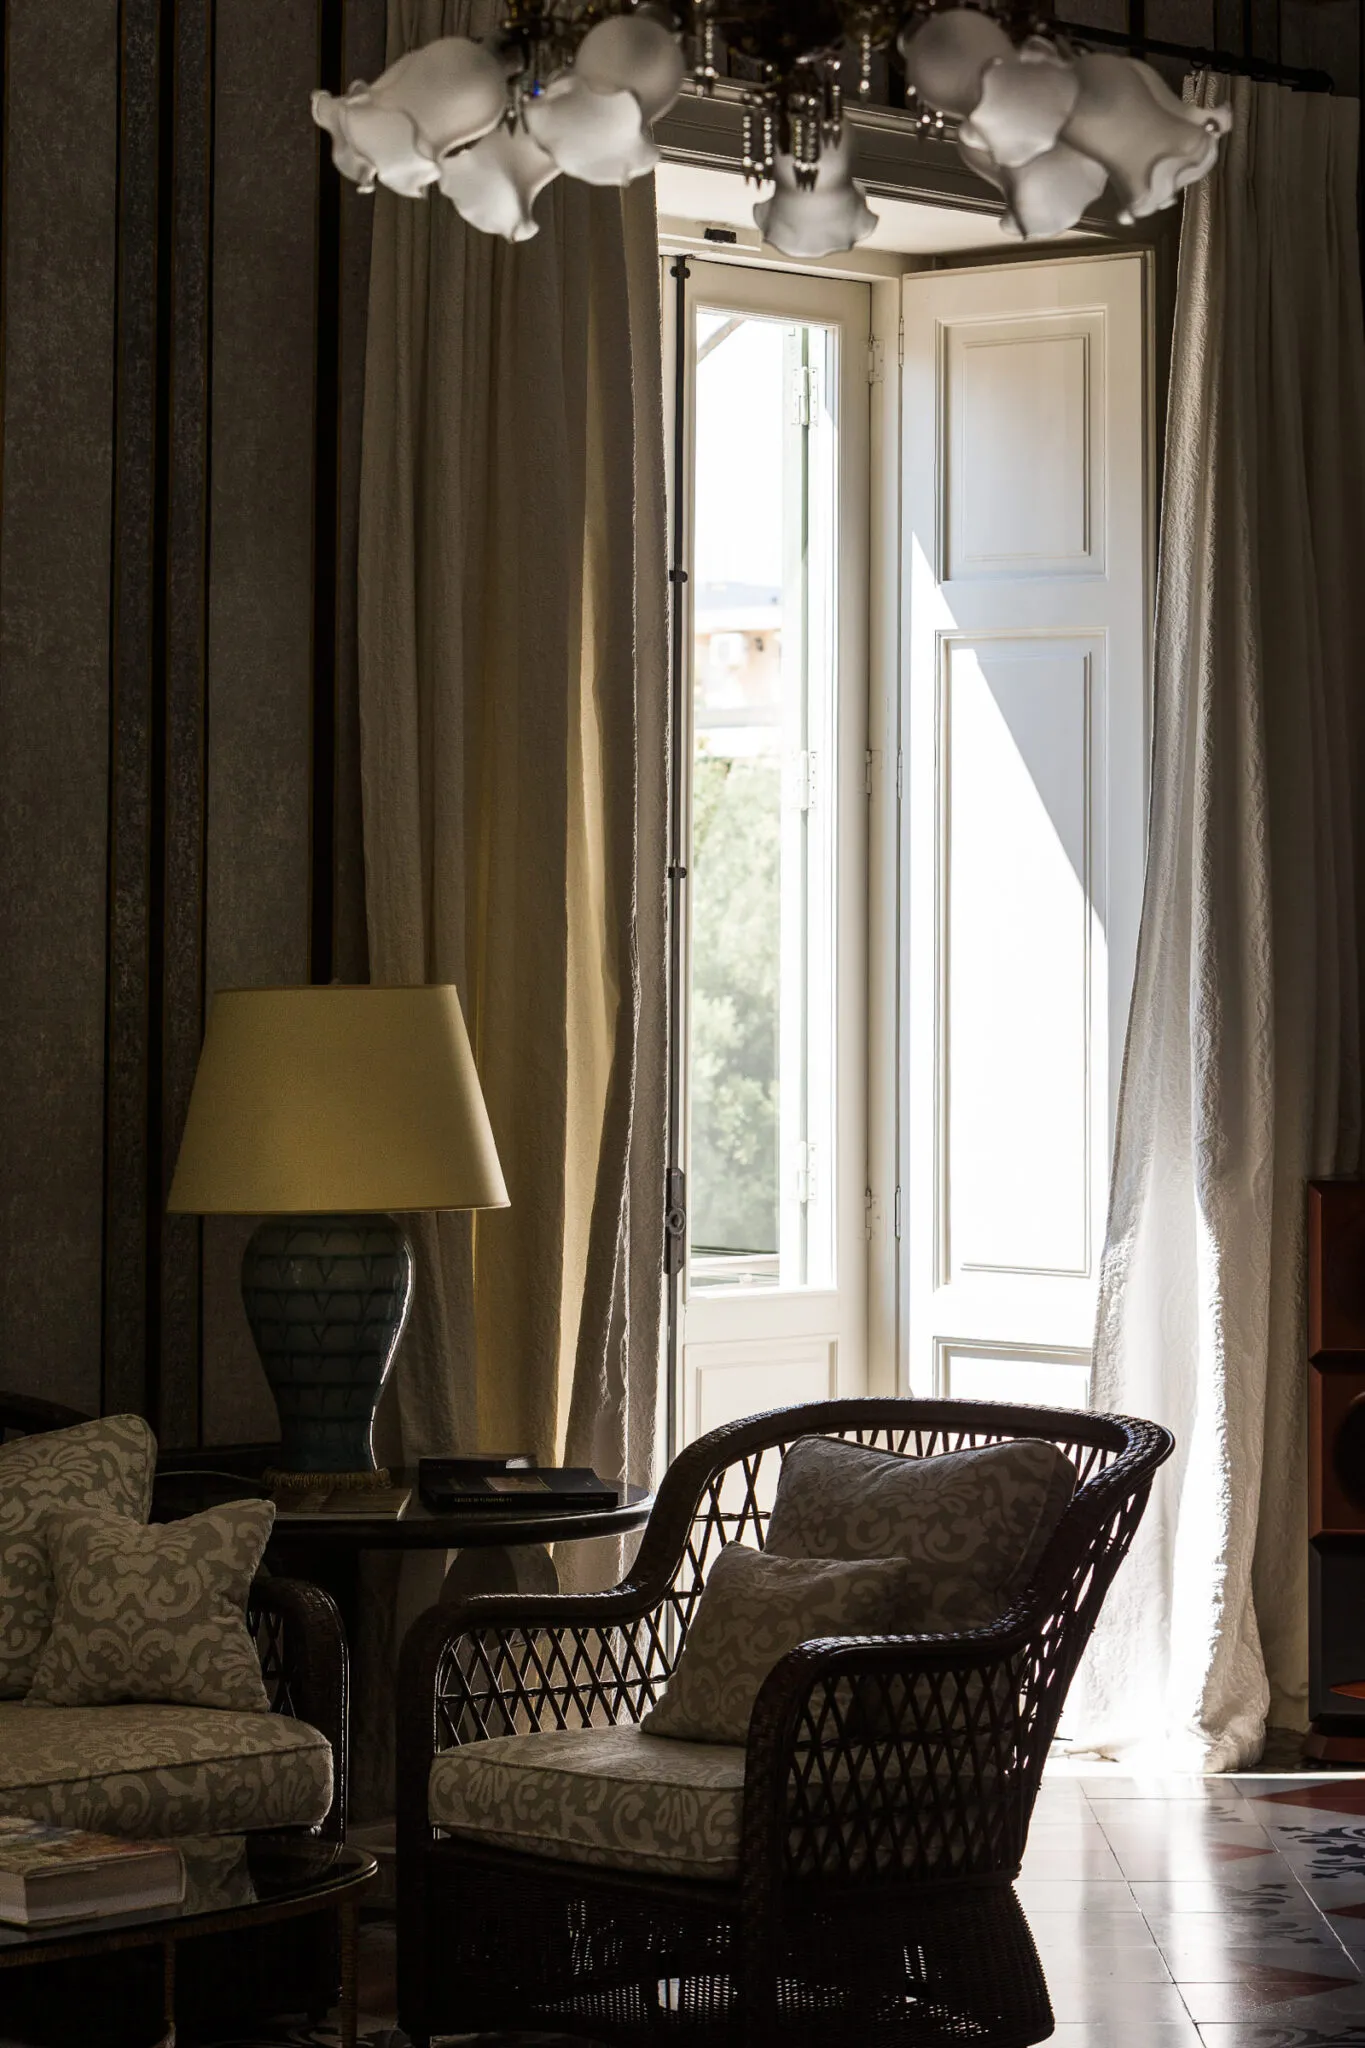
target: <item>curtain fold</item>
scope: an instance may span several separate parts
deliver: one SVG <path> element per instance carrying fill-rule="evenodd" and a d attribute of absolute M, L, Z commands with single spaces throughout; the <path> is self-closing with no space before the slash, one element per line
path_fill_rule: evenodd
<path fill-rule="evenodd" d="M 652 179 L 618 193 L 559 178 L 538 201 L 539 235 L 514 248 L 469 229 L 439 195 L 413 202 L 375 193 L 363 429 L 358 592 L 362 786 L 370 969 L 374 982 L 458 984 L 512 1202 L 504 1213 L 409 1218 L 419 1255 L 414 1307 L 381 1423 L 391 1457 L 480 1446 L 594 1463 L 605 1478 L 644 1483 L 651 1477 L 659 1348 L 664 1189 L 667 596 L 658 250 Z M 390 0 L 388 61 L 441 35 L 483 33 L 495 12 L 477 0 Z"/>
<path fill-rule="evenodd" d="M 1259 1756 L 1266 1723 L 1305 1726 L 1307 1664 L 1305 1179 L 1361 1168 L 1361 694 L 1354 672 L 1365 626 L 1365 366 L 1355 205 L 1358 103 L 1206 75 L 1192 87 L 1201 105 L 1231 95 L 1236 121 L 1217 172 L 1185 194 L 1168 415 L 1155 642 L 1155 723 L 1148 869 L 1097 1321 L 1095 1406 L 1164 1420 L 1178 1440 L 1083 1669 L 1074 1732 L 1081 1745 L 1170 1768 L 1236 1769 Z"/>

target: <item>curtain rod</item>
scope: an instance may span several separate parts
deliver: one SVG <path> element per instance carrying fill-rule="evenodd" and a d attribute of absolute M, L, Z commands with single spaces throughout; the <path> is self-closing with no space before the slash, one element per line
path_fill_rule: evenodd
<path fill-rule="evenodd" d="M 1184 60 L 1192 69 L 1205 69 L 1230 75 L 1245 76 L 1259 82 L 1280 83 L 1302 91 L 1331 93 L 1335 90 L 1333 80 L 1324 71 L 1290 66 L 1226 51 L 1188 45 L 1056 19 L 1050 26 L 1082 43 L 1095 43 L 1121 48 L 1141 58 L 1151 54 Z"/>

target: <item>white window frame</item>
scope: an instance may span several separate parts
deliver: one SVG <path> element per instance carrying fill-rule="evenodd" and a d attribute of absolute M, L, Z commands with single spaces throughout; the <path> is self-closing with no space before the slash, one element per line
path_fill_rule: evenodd
<path fill-rule="evenodd" d="M 868 370 L 871 296 L 867 285 L 766 266 L 713 265 L 689 255 L 685 321 L 680 336 L 674 258 L 664 258 L 665 388 L 673 391 L 679 345 L 687 352 L 681 450 L 692 475 L 695 309 L 714 297 L 730 311 L 839 326 L 839 397 L 838 674 L 834 771 L 838 801 L 835 926 L 836 988 L 840 1010 L 836 1039 L 838 1158 L 834 1173 L 835 1285 L 729 1293 L 687 1293 L 687 1247 L 675 1280 L 677 1355 L 669 1361 L 670 1453 L 697 1431 L 700 1399 L 684 1353 L 704 1345 L 710 1371 L 754 1369 L 756 1389 L 785 1356 L 803 1368 L 802 1392 L 811 1391 L 811 1371 L 827 1394 L 855 1394 L 867 1388 L 867 1210 L 868 774 L 869 482 L 871 408 Z M 674 585 L 686 661 L 692 645 L 690 504 L 686 504 L 670 557 L 685 573 Z M 692 697 L 690 668 L 684 671 L 678 749 L 684 834 L 691 821 Z M 680 890 L 681 988 L 690 987 L 690 904 L 685 881 Z M 684 1091 L 689 1058 L 685 1005 L 676 1028 Z M 671 515 L 679 503 L 671 434 L 669 492 Z M 690 867 L 690 848 L 684 835 L 680 864 Z"/>

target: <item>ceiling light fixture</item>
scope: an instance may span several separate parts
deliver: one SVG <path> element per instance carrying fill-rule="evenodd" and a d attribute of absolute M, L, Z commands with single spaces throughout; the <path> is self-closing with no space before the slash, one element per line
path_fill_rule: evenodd
<path fill-rule="evenodd" d="M 1056 236 L 1074 225 L 1110 183 L 1125 223 L 1162 209 L 1213 167 L 1231 110 L 1183 103 L 1147 63 L 1125 55 L 1085 50 L 1036 16 L 1021 24 L 1016 4 L 896 7 L 879 0 L 680 0 L 678 11 L 652 0 L 509 0 L 500 30 L 481 41 L 449 36 L 403 56 L 372 84 L 312 95 L 313 119 L 332 136 L 335 167 L 367 192 L 378 183 L 414 199 L 436 185 L 470 225 L 517 242 L 536 234 L 533 200 L 560 173 L 602 186 L 624 186 L 659 162 L 650 125 L 673 105 L 689 73 L 702 93 L 715 89 L 725 51 L 740 60 L 745 177 L 775 189 L 755 206 L 755 222 L 778 250 L 803 259 L 847 250 L 872 232 L 877 220 L 852 172 L 843 79 L 851 65 L 859 99 L 869 98 L 874 59 L 895 44 L 904 60 L 910 104 L 921 128 L 944 135 L 954 123 L 963 162 L 1003 193 L 1006 227 L 1028 238 Z"/>

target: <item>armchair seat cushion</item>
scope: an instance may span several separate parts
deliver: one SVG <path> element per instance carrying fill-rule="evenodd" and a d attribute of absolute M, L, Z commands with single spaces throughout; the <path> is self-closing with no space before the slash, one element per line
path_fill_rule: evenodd
<path fill-rule="evenodd" d="M 557 1731 L 479 1741 L 447 1750 L 434 1757 L 429 1776 L 429 1819 L 435 1827 L 494 1846 L 556 1859 L 656 1874 L 726 1881 L 737 1875 L 745 1763 L 743 1746 L 659 1738 L 625 1725 L 612 1728 Z"/>
<path fill-rule="evenodd" d="M 326 1737 L 305 1723 L 285 1715 L 146 1704 L 84 1708 L 45 1707 L 0 1701 L 0 1814 L 130 1836 L 178 1837 L 319 1824 L 332 1803 L 332 1752 Z"/>

